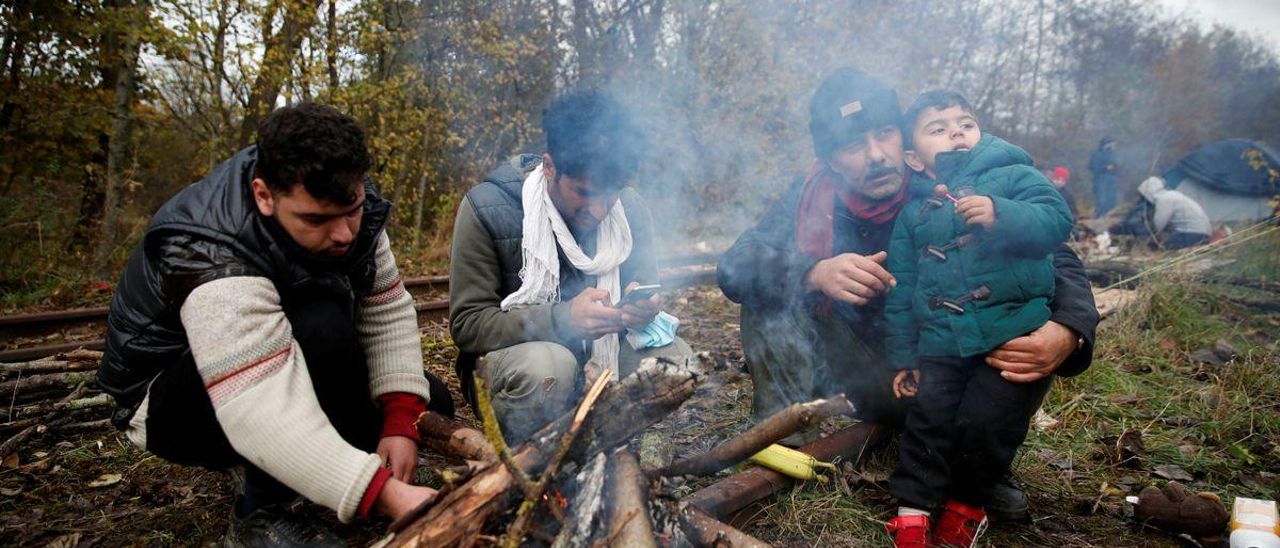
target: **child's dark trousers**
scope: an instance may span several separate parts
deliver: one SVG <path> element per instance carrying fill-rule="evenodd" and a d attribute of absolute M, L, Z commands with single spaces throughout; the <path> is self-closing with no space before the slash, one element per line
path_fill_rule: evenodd
<path fill-rule="evenodd" d="M 917 397 L 909 409 L 900 443 L 900 466 L 890 479 L 889 489 L 901 505 L 924 510 L 936 510 L 949 499 L 981 507 L 987 492 L 1009 468 L 1018 448 L 1025 439 L 1030 421 L 1053 382 L 1051 375 L 1030 383 L 1017 383 L 1002 379 L 999 370 L 987 365 L 982 355 L 967 358 L 949 357 L 921 357 L 920 362 L 920 382 Z"/>

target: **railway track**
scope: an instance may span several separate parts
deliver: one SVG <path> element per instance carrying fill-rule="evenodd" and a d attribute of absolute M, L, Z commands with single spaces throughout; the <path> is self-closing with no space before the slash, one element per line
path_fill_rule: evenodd
<path fill-rule="evenodd" d="M 108 311 L 107 306 L 65 310 L 0 316 L 0 363 L 29 361 L 81 348 L 100 351 L 106 347 L 103 337 Z M 406 289 L 414 296 L 415 306 L 420 323 L 444 321 L 447 317 L 449 278 L 446 274 L 404 279 Z M 661 278 L 665 287 L 672 289 L 715 282 L 715 254 L 697 254 L 663 259 Z M 62 342 L 41 344 L 55 339 Z"/>

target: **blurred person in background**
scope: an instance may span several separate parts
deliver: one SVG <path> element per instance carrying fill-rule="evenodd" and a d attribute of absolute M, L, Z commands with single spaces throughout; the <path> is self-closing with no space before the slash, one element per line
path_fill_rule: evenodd
<path fill-rule="evenodd" d="M 1098 147 L 1091 155 L 1088 165 L 1093 178 L 1093 193 L 1095 200 L 1095 208 L 1094 217 L 1101 219 L 1115 206 L 1116 200 L 1118 169 L 1115 151 L 1116 140 L 1112 137 L 1106 136 L 1101 139 Z"/>

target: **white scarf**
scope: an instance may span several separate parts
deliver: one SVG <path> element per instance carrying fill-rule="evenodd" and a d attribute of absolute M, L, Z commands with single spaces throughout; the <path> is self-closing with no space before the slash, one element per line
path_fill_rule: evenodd
<path fill-rule="evenodd" d="M 539 165 L 525 179 L 522 186 L 523 232 L 521 247 L 522 267 L 519 273 L 521 287 L 501 301 L 501 310 L 506 311 L 523 306 L 556 302 L 560 301 L 560 266 L 557 243 L 575 269 L 597 278 L 596 288 L 607 290 L 612 302 L 617 302 L 621 296 L 619 267 L 630 255 L 633 243 L 629 224 L 620 200 L 615 203 L 596 231 L 596 257 L 588 257 L 581 249 L 548 194 L 548 182 L 544 174 L 543 166 Z M 617 334 L 609 334 L 593 341 L 591 360 L 618 375 L 619 338 Z"/>

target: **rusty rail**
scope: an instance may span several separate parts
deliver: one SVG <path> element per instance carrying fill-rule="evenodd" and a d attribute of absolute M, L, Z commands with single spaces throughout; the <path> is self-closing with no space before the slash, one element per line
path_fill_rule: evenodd
<path fill-rule="evenodd" d="M 106 322 L 108 307 L 97 307 L 57 311 L 0 316 L 0 330 L 14 331 L 53 330 L 49 324 Z M 0 362 L 15 362 L 28 361 L 80 348 L 99 350 L 105 349 L 105 339 L 26 347 L 0 351 Z M 661 281 L 669 288 L 715 283 L 715 272 L 712 268 L 692 271 L 664 271 Z M 449 280 L 447 274 L 404 279 L 406 289 L 430 293 L 442 292 L 447 295 Z M 448 312 L 448 300 L 446 298 L 415 303 L 415 308 L 421 321 L 438 322 L 446 320 Z M 713 263 L 716 256 L 707 254 L 667 258 L 662 260 L 664 266 L 685 268 Z"/>

